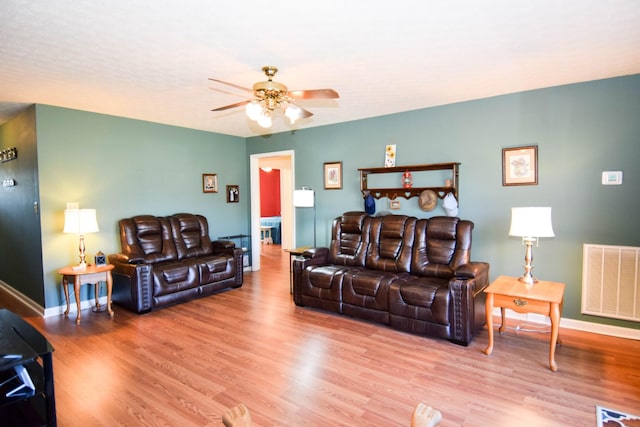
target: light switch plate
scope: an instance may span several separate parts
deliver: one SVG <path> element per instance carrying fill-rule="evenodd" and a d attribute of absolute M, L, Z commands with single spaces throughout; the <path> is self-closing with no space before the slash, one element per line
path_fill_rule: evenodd
<path fill-rule="evenodd" d="M 623 180 L 623 172 L 621 171 L 603 171 L 602 174 L 602 185 L 621 185 Z"/>

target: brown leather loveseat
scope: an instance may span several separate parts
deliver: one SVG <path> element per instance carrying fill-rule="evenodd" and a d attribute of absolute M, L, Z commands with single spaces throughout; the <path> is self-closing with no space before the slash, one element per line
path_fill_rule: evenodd
<path fill-rule="evenodd" d="M 468 345 L 475 334 L 485 324 L 485 299 L 483 291 L 489 281 L 489 264 L 482 262 L 470 262 L 473 222 L 451 217 L 436 217 L 424 219 L 401 215 L 372 217 L 363 212 L 347 212 L 333 221 L 331 243 L 329 248 L 313 248 L 303 254 L 304 259 L 294 260 L 294 300 L 296 305 L 313 307 L 389 325 L 398 329 L 422 335 L 448 339 L 462 345 Z"/>
<path fill-rule="evenodd" d="M 158 217 L 150 215 L 142 215 L 120 220 L 119 225 L 122 252 L 108 256 L 110 263 L 114 264 L 112 298 L 115 303 L 122 305 L 137 313 L 142 313 L 210 294 L 226 288 L 239 288 L 243 282 L 242 252 L 233 242 L 224 240 L 210 241 L 207 219 L 200 215 L 182 213 L 166 217 Z"/>

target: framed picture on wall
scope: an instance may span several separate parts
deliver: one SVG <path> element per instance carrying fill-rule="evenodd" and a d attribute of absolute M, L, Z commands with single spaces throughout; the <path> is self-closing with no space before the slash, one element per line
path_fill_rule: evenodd
<path fill-rule="evenodd" d="M 529 146 L 506 148 L 502 148 L 502 158 L 503 186 L 532 185 L 537 185 L 538 181 L 538 176 L 537 145 Z"/>
<path fill-rule="evenodd" d="M 204 173 L 206 174 L 202 174 L 202 180 L 203 192 L 206 193 L 217 193 L 218 189 L 217 174 L 208 174 Z"/>
<path fill-rule="evenodd" d="M 342 189 L 342 162 L 329 162 L 324 164 L 324 189 Z"/>
<path fill-rule="evenodd" d="M 227 199 L 227 203 L 239 203 L 239 186 L 237 185 L 227 185 L 226 188 Z"/>

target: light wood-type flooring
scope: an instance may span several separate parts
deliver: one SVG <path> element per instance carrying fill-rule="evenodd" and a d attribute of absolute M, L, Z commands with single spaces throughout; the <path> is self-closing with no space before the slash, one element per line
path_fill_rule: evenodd
<path fill-rule="evenodd" d="M 596 426 L 595 404 L 640 415 L 640 342 L 563 329 L 559 330 L 562 343 L 555 354 L 559 368 L 555 374 L 548 369 L 548 334 L 516 331 L 514 323 L 502 336 L 496 333 L 493 354 L 487 357 L 483 352 L 489 338 L 485 328 L 467 348 L 443 340 L 420 337 L 348 317 L 294 306 L 289 291 L 289 256 L 278 246 L 268 245 L 262 257 L 262 271 L 245 274 L 244 287 L 144 315 L 135 315 L 115 305 L 115 317 L 111 320 L 106 313 L 83 312 L 81 325 L 74 324 L 75 315 L 44 318 L 30 316 L 0 293 L 0 305 L 18 311 L 47 336 L 55 348 L 54 363 L 57 415 L 60 426 L 220 426 L 224 409 L 242 402 L 250 409 L 255 426 L 409 426 L 413 407 L 421 401 L 441 411 L 443 418 L 439 426 Z"/>

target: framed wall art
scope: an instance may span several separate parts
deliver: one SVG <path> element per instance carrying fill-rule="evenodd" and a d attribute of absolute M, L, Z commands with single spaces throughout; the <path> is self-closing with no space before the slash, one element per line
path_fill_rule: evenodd
<path fill-rule="evenodd" d="M 502 148 L 502 164 L 503 186 L 532 185 L 537 185 L 538 179 L 537 145 L 529 146 L 506 148 Z"/>
<path fill-rule="evenodd" d="M 237 185 L 227 185 L 226 188 L 227 199 L 227 203 L 239 203 L 239 186 Z"/>
<path fill-rule="evenodd" d="M 217 193 L 218 191 L 218 187 L 217 174 L 202 174 L 202 182 L 203 192 L 206 193 Z"/>
<path fill-rule="evenodd" d="M 342 162 L 328 162 L 324 164 L 324 189 L 342 189 Z"/>

